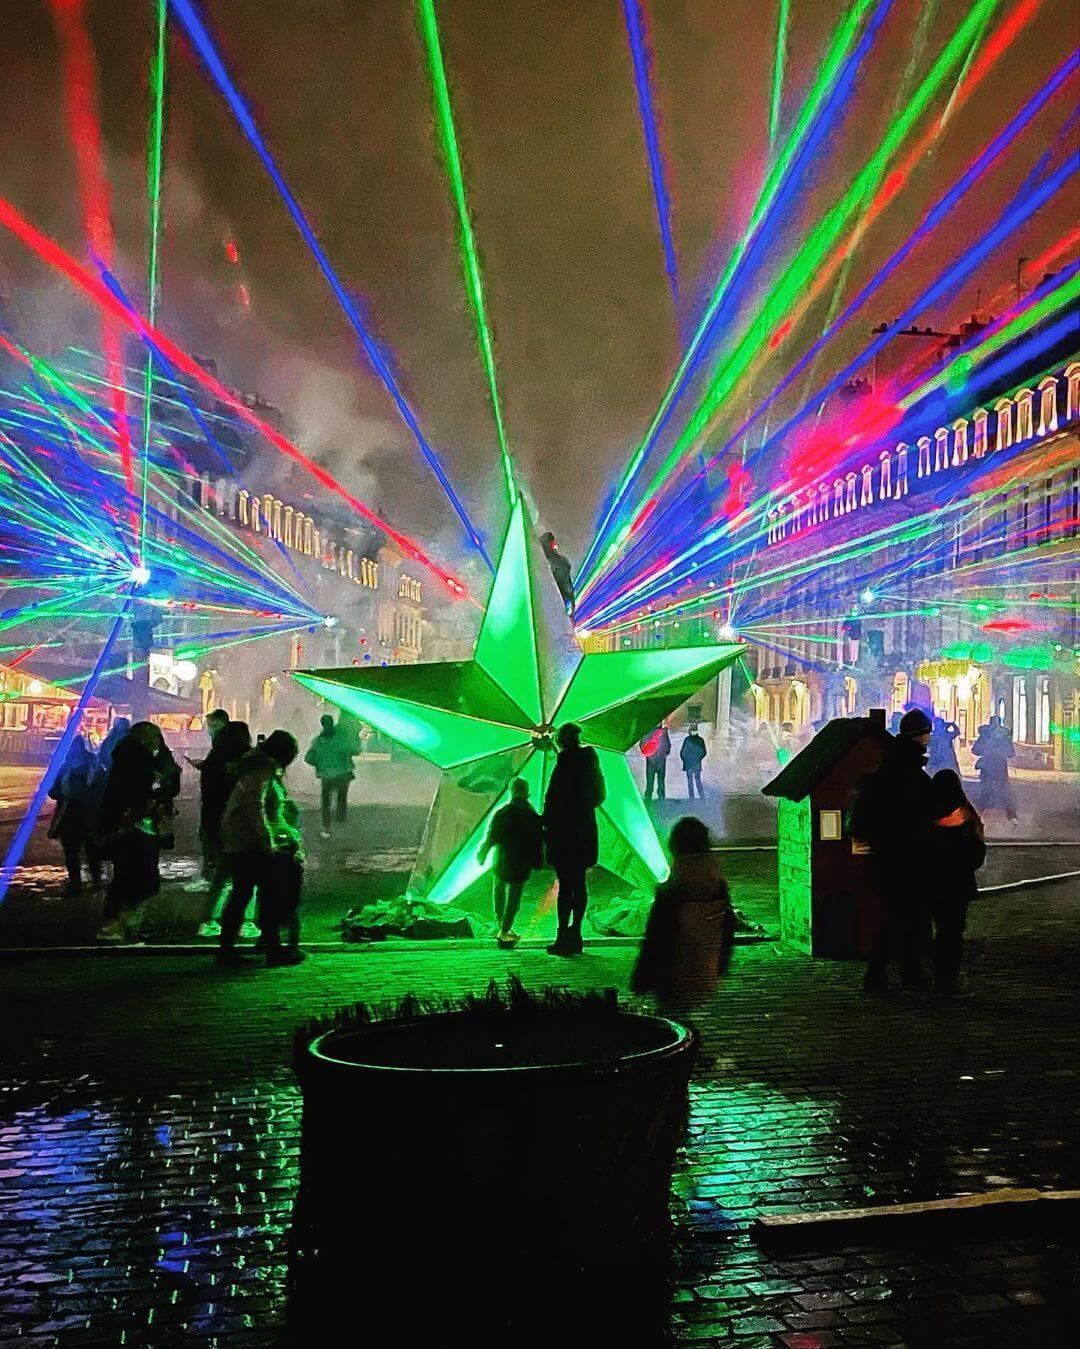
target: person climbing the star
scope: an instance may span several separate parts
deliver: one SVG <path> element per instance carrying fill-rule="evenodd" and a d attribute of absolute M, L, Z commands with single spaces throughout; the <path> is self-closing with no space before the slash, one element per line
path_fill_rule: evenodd
<path fill-rule="evenodd" d="M 573 723 L 560 726 L 557 736 L 559 751 L 545 797 L 543 824 L 547 854 L 558 880 L 558 930 L 554 944 L 547 948 L 549 954 L 563 956 L 581 954 L 583 950 L 581 928 L 588 901 L 586 876 L 588 869 L 598 863 L 599 839 L 596 812 L 605 799 L 605 786 L 596 749 L 581 744 L 581 728 Z"/>
<path fill-rule="evenodd" d="M 559 552 L 554 534 L 549 531 L 541 535 L 541 544 L 553 576 L 567 609 L 568 614 L 572 620 L 575 612 L 576 599 L 571 565 L 568 559 Z"/>
<path fill-rule="evenodd" d="M 520 938 L 514 927 L 525 883 L 533 871 L 543 865 L 543 827 L 541 817 L 530 803 L 528 783 L 518 777 L 511 783 L 511 800 L 494 814 L 487 836 L 479 852 L 479 861 L 484 864 L 493 847 L 496 853 L 493 884 L 493 901 L 496 924 L 496 940 L 501 948 L 512 948 Z"/>

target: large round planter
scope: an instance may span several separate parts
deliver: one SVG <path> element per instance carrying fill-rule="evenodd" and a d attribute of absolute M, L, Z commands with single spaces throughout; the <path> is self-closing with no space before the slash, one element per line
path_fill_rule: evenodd
<path fill-rule="evenodd" d="M 400 1298 L 406 1288 L 438 1289 L 439 1305 L 491 1309 L 491 1294 L 509 1279 L 535 1309 L 535 1279 L 601 1275 L 663 1262 L 669 1240 L 669 1181 L 686 1111 L 687 1087 L 697 1041 L 693 1031 L 668 1020 L 618 1010 L 603 1016 L 486 1017 L 456 1010 L 332 1029 L 300 1043 L 297 1065 L 303 1091 L 301 1178 L 293 1229 L 293 1294 L 310 1329 L 313 1313 L 332 1321 L 339 1294 L 354 1303 L 362 1283 L 373 1298 Z M 542 1300 L 549 1309 L 557 1288 L 547 1286 Z"/>

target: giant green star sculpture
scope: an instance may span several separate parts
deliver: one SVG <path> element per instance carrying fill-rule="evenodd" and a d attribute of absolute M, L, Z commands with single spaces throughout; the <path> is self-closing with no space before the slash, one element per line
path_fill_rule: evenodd
<path fill-rule="evenodd" d="M 596 748 L 605 781 L 606 799 L 600 810 L 600 864 L 638 888 L 667 877 L 666 857 L 624 755 L 641 737 L 742 653 L 737 644 L 584 654 L 578 644 L 544 554 L 526 522 L 520 498 L 511 516 L 472 660 L 395 667 L 323 669 L 295 673 L 298 682 L 438 767 L 443 773 L 408 889 L 434 902 L 448 903 L 469 887 L 486 868 L 477 855 L 493 812 L 508 799 L 511 780 L 522 776 L 529 784 L 532 803 L 540 809 L 555 757 L 554 730 L 569 721 L 581 725 L 582 741 Z"/>

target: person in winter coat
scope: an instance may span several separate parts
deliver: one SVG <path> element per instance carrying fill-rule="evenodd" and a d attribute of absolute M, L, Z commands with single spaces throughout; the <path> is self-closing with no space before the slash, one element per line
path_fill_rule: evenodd
<path fill-rule="evenodd" d="M 85 849 L 94 886 L 101 882 L 101 858 L 90 846 L 93 790 L 92 781 L 95 770 L 95 758 L 82 735 L 75 735 L 60 772 L 48 794 L 57 804 L 47 835 L 60 841 L 69 880 L 63 892 L 65 898 L 82 894 L 82 856 Z"/>
<path fill-rule="evenodd" d="M 920 954 L 928 943 L 929 915 L 926 903 L 926 871 L 935 803 L 931 780 L 925 772 L 926 750 L 932 729 L 930 718 L 920 709 L 911 709 L 901 719 L 899 735 L 890 743 L 880 767 L 860 783 L 851 812 L 850 833 L 870 848 L 869 877 L 882 903 L 882 920 L 864 976 L 864 992 L 872 997 L 889 993 L 888 965 L 898 963 L 904 988 L 928 989 L 930 985 Z"/>
<path fill-rule="evenodd" d="M 511 785 L 511 800 L 494 814 L 486 839 L 480 850 L 479 859 L 483 864 L 493 847 L 496 853 L 493 887 L 493 903 L 497 928 L 496 936 L 500 947 L 511 947 L 520 939 L 513 927 L 519 908 L 524 885 L 533 870 L 543 865 L 543 827 L 541 818 L 529 802 L 529 785 L 518 777 Z"/>
<path fill-rule="evenodd" d="M 199 832 L 206 879 L 209 883 L 203 920 L 198 930 L 200 937 L 216 937 L 220 935 L 220 919 L 231 878 L 230 868 L 220 840 L 222 819 L 235 780 L 238 761 L 252 748 L 250 729 L 245 722 L 229 721 L 214 734 L 210 751 L 197 767 L 200 777 L 200 809 Z M 244 937 L 255 937 L 259 929 L 245 918 L 239 934 Z"/>
<path fill-rule="evenodd" d="M 977 896 L 976 873 L 985 860 L 986 848 L 981 819 L 965 794 L 961 778 L 952 770 L 941 770 L 933 777 L 933 817 L 927 880 L 934 931 L 932 965 L 934 994 L 948 996 L 957 994 L 962 952 L 962 942 L 969 902 Z"/>
<path fill-rule="evenodd" d="M 107 776 L 112 764 L 112 756 L 117 744 L 126 737 L 131 728 L 130 718 L 123 716 L 117 716 L 97 752 L 97 773 L 103 779 Z"/>
<path fill-rule="evenodd" d="M 668 839 L 672 863 L 670 879 L 658 886 L 631 981 L 633 992 L 654 994 L 665 1011 L 687 1011 L 710 1002 L 730 962 L 735 924 L 728 888 L 706 826 L 695 817 L 684 817 L 675 824 Z"/>
<path fill-rule="evenodd" d="M 556 584 L 571 620 L 574 616 L 576 600 L 571 563 L 558 549 L 554 534 L 549 531 L 543 534 L 540 541 Z"/>
<path fill-rule="evenodd" d="M 642 739 L 639 746 L 645 760 L 646 775 L 644 797 L 648 801 L 655 795 L 662 800 L 666 798 L 666 763 L 671 751 L 671 741 L 669 733 L 665 725 L 661 724 Z"/>
<path fill-rule="evenodd" d="M 161 825 L 166 812 L 172 810 L 172 780 L 159 785 L 159 757 L 162 751 L 169 757 L 160 729 L 152 722 L 137 722 L 114 747 L 97 823 L 99 842 L 104 854 L 112 858 L 113 874 L 105 896 L 104 923 L 98 937 L 106 941 L 121 941 L 135 932 L 139 908 L 161 888 L 158 867 Z"/>
<path fill-rule="evenodd" d="M 959 726 L 953 722 L 947 722 L 942 716 L 935 716 L 928 748 L 928 758 L 927 771 L 932 777 L 942 770 L 950 770 L 959 776 L 959 766 L 956 753 L 955 742 L 960 736 Z"/>
<path fill-rule="evenodd" d="M 701 779 L 701 767 L 707 752 L 705 741 L 699 733 L 698 727 L 694 725 L 689 728 L 680 748 L 680 757 L 683 769 L 687 777 L 688 799 L 694 799 L 696 792 L 697 799 L 703 799 L 703 791 Z"/>
<path fill-rule="evenodd" d="M 358 749 L 355 739 L 339 726 L 335 726 L 332 715 L 326 714 L 321 717 L 321 730 L 312 742 L 305 756 L 305 762 L 314 768 L 321 790 L 321 837 L 327 840 L 331 835 L 332 812 L 337 824 L 343 824 L 346 819 L 348 789 L 354 776 L 353 761 Z"/>
<path fill-rule="evenodd" d="M 588 900 L 586 878 L 587 870 L 598 863 L 599 843 L 596 811 L 605 799 L 605 786 L 596 750 L 580 743 L 581 729 L 575 724 L 565 724 L 557 733 L 559 751 L 545 797 L 543 824 L 547 855 L 558 879 L 558 930 L 554 944 L 547 948 L 549 954 L 563 956 L 580 954 L 583 949 L 581 926 Z"/>
<path fill-rule="evenodd" d="M 982 811 L 998 808 L 1005 810 L 1007 820 L 1016 820 L 1017 814 L 1012 786 L 1009 778 L 1008 761 L 1016 755 L 1011 732 L 1002 723 L 1000 716 L 992 716 L 979 732 L 971 747 L 981 779 L 978 804 Z"/>
<path fill-rule="evenodd" d="M 86 852 L 92 874 L 100 878 L 107 857 L 99 842 L 99 821 L 105 788 L 112 762 L 112 756 L 116 746 L 131 730 L 130 718 L 118 716 L 96 752 L 96 761 L 90 781 L 90 793 L 88 805 L 89 828 L 86 843 Z"/>
<path fill-rule="evenodd" d="M 221 842 L 231 867 L 232 890 L 222 915 L 219 963 L 229 965 L 246 963 L 246 958 L 236 951 L 236 940 L 243 916 L 256 888 L 259 892 L 267 965 L 296 965 L 305 958 L 299 947 L 298 908 L 303 879 L 303 850 L 296 806 L 289 797 L 284 782 L 284 771 L 296 758 L 300 748 L 294 736 L 283 730 L 274 730 L 263 744 L 236 760 L 236 779 L 222 817 Z"/>

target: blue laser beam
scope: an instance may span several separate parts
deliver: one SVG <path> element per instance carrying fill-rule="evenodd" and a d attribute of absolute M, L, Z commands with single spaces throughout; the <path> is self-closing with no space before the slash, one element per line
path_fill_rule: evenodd
<path fill-rule="evenodd" d="M 660 145 L 650 77 L 652 61 L 648 45 L 643 0 L 623 0 L 623 9 L 632 61 L 641 123 L 649 165 L 654 200 L 664 257 L 665 268 L 669 281 L 673 302 L 677 305 L 679 297 L 678 267 L 671 225 L 671 204 Z"/>
<path fill-rule="evenodd" d="M 41 809 L 65 761 L 69 749 L 130 608 L 132 601 L 129 597 L 117 617 L 95 665 L 52 755 L 25 815 L 18 828 L 0 867 L 0 904 L 5 899 L 15 872 L 21 860 L 34 828 Z"/>
<path fill-rule="evenodd" d="M 355 304 L 331 264 L 304 212 L 276 164 L 246 104 L 224 65 L 203 23 L 190 0 L 169 0 L 174 13 L 198 52 L 209 73 L 228 103 L 241 129 L 258 156 L 341 308 L 361 343 L 371 364 L 386 388 L 474 546 L 492 571 L 494 567 L 483 542 L 423 432 L 411 407 L 401 391 L 374 338 L 368 333 Z"/>

